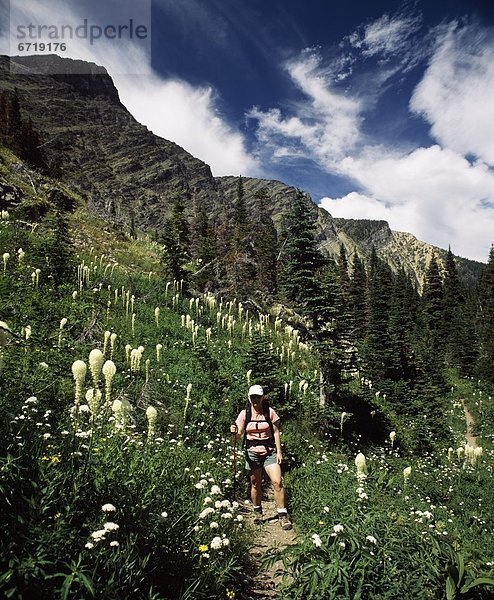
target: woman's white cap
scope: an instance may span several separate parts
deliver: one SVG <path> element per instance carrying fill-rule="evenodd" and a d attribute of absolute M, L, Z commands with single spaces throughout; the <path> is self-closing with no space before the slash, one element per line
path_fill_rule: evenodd
<path fill-rule="evenodd" d="M 263 388 L 259 385 L 254 385 L 249 388 L 248 395 L 249 397 L 253 395 L 263 396 L 264 394 Z"/>

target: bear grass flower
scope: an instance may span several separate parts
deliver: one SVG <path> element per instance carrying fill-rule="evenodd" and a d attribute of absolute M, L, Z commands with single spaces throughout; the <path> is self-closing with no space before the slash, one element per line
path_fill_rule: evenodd
<path fill-rule="evenodd" d="M 322 546 L 322 541 L 319 535 L 318 534 L 314 534 L 311 536 L 312 542 L 317 548 L 318 548 Z"/>
<path fill-rule="evenodd" d="M 10 257 L 10 255 L 8 252 L 4 252 L 6 253 L 3 253 L 3 266 L 4 264 L 3 270 L 4 274 L 6 273 L 7 263 Z"/>
<path fill-rule="evenodd" d="M 406 484 L 409 480 L 411 475 L 412 469 L 409 465 L 408 467 L 404 468 L 403 473 L 404 481 Z"/>
<path fill-rule="evenodd" d="M 125 429 L 129 415 L 132 409 L 132 404 L 125 398 L 121 400 L 116 399 L 112 405 L 112 411 L 114 415 L 116 429 L 122 430 Z"/>
<path fill-rule="evenodd" d="M 89 365 L 93 381 L 93 385 L 95 389 L 98 389 L 98 385 L 99 379 L 104 362 L 104 354 L 98 349 L 93 349 L 89 355 Z"/>
<path fill-rule="evenodd" d="M 107 360 L 104 364 L 102 368 L 102 372 L 105 378 L 105 402 L 109 407 L 111 400 L 111 387 L 113 378 L 115 375 L 117 370 L 115 365 L 112 360 Z"/>
<path fill-rule="evenodd" d="M 391 431 L 389 435 L 389 438 L 391 442 L 391 446 L 392 448 L 394 447 L 394 443 L 396 438 L 396 431 Z"/>
<path fill-rule="evenodd" d="M 97 415 L 99 411 L 101 400 L 102 395 L 100 390 L 94 390 L 94 388 L 89 388 L 86 393 L 85 397 L 88 404 L 91 412 L 93 416 Z"/>
<path fill-rule="evenodd" d="M 72 371 L 75 382 L 75 396 L 76 414 L 77 414 L 81 399 L 84 382 L 87 370 L 87 367 L 85 362 L 81 360 L 76 360 L 72 365 Z"/>
<path fill-rule="evenodd" d="M 366 459 L 363 453 L 358 453 L 355 459 L 355 463 L 357 471 L 357 478 L 361 479 L 365 479 L 367 475 L 367 470 Z"/>
<path fill-rule="evenodd" d="M 152 406 L 148 406 L 146 410 L 146 415 L 148 422 L 148 440 L 152 439 L 155 433 L 155 426 L 157 418 L 157 413 L 156 409 Z"/>
<path fill-rule="evenodd" d="M 117 338 L 117 334 L 115 333 L 111 333 L 110 338 L 110 359 L 112 359 L 114 354 L 115 348 L 115 343 Z"/>
<path fill-rule="evenodd" d="M 107 503 L 103 505 L 101 509 L 104 512 L 114 512 L 116 511 L 116 507 L 112 504 L 111 503 Z"/>
<path fill-rule="evenodd" d="M 107 330 L 104 333 L 104 339 L 103 350 L 103 354 L 106 355 L 108 350 L 108 344 L 110 340 L 111 334 L 111 332 Z"/>
<path fill-rule="evenodd" d="M 9 341 L 11 337 L 11 331 L 8 325 L 4 321 L 0 321 L 0 369 L 1 371 L 2 365 L 3 350 Z"/>
<path fill-rule="evenodd" d="M 156 344 L 156 358 L 158 364 L 160 361 L 160 359 L 161 351 L 163 347 L 161 343 L 157 343 L 159 344 Z"/>

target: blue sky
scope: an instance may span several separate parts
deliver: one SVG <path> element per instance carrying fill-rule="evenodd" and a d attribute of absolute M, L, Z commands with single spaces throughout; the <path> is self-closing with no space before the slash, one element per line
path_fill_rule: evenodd
<path fill-rule="evenodd" d="M 212 166 L 214 175 L 242 175 L 278 179 L 303 189 L 335 217 L 387 219 L 393 229 L 407 232 L 462 256 L 485 261 L 494 236 L 494 2 L 490 0 L 418 0 L 414 2 L 302 0 L 152 0 L 152 4 L 140 1 L 142 10 L 151 8 L 152 33 L 150 55 L 128 43 L 116 53 L 108 42 L 72 44 L 66 56 L 79 57 L 105 65 L 115 80 L 122 101 L 136 118 L 160 136 L 171 139 Z M 56 13 L 60 0 L 12 0 L 12 8 L 21 2 L 23 13 L 45 19 Z M 63 4 L 81 17 L 93 9 L 88 2 L 65 0 Z"/>

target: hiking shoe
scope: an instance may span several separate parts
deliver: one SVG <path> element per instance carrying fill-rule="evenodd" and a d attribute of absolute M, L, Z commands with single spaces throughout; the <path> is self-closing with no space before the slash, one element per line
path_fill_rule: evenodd
<path fill-rule="evenodd" d="M 287 514 L 281 514 L 279 517 L 279 521 L 281 526 L 283 530 L 291 530 L 292 528 L 292 524 Z"/>
<path fill-rule="evenodd" d="M 254 523 L 257 524 L 262 523 L 263 511 L 262 507 L 255 507 L 253 508 L 254 516 Z"/>

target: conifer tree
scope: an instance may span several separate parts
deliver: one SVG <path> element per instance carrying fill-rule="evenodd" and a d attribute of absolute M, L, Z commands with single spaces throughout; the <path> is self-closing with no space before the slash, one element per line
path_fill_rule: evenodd
<path fill-rule="evenodd" d="M 238 180 L 237 189 L 237 194 L 236 201 L 234 205 L 234 213 L 233 222 L 235 229 L 239 230 L 238 232 L 241 237 L 245 234 L 248 227 L 249 221 L 247 209 L 245 200 L 245 196 L 243 180 L 241 175 Z"/>
<path fill-rule="evenodd" d="M 351 332 L 352 338 L 358 341 L 363 339 L 366 334 L 368 318 L 368 311 L 367 276 L 364 264 L 357 254 L 355 254 L 352 263 L 352 274 L 349 286 L 349 301 L 352 317 L 352 328 Z"/>
<path fill-rule="evenodd" d="M 253 284 L 256 279 L 256 267 L 255 262 L 254 249 L 250 235 L 250 222 L 245 201 L 245 197 L 243 181 L 242 177 L 239 177 L 237 189 L 237 197 L 234 205 L 233 216 L 233 231 L 231 247 L 229 253 L 225 256 L 228 285 L 228 290 L 230 295 L 239 299 L 245 299 L 252 292 Z"/>
<path fill-rule="evenodd" d="M 351 295 L 350 291 L 351 285 L 346 251 L 344 245 L 340 243 L 340 249 L 338 263 L 339 306 L 338 317 L 342 335 L 348 340 L 355 340 L 354 333 L 354 329 L 353 312 L 351 304 Z"/>
<path fill-rule="evenodd" d="M 178 281 L 183 281 L 183 289 L 187 289 L 188 285 L 188 273 L 186 265 L 190 258 L 189 249 L 189 227 L 185 215 L 185 204 L 182 198 L 181 194 L 177 194 L 173 201 L 171 215 L 166 222 L 164 229 L 159 238 L 163 246 L 162 262 L 165 268 L 167 277 L 172 277 Z"/>
<path fill-rule="evenodd" d="M 197 199 L 195 203 L 194 219 L 192 223 L 191 240 L 191 253 L 192 257 L 197 263 L 197 270 L 194 274 L 194 284 L 196 288 L 202 291 L 206 289 L 210 290 L 217 287 L 216 270 L 216 262 L 218 258 L 218 249 L 214 232 L 207 215 L 204 204 L 201 200 Z"/>
<path fill-rule="evenodd" d="M 466 307 L 466 291 L 458 276 L 455 260 L 450 247 L 445 258 L 445 270 L 443 286 L 444 295 L 443 318 L 446 362 L 451 365 L 460 366 L 465 364 L 465 355 L 468 336 L 464 326 L 467 320 Z"/>
<path fill-rule="evenodd" d="M 478 364 L 478 370 L 479 376 L 485 378 L 489 381 L 494 382 L 494 371 L 493 367 L 494 363 L 494 245 L 492 245 L 489 254 L 488 262 L 486 267 L 482 274 L 478 289 L 478 315 L 480 346 L 480 354 Z"/>
<path fill-rule="evenodd" d="M 444 291 L 442 279 L 437 260 L 433 255 L 427 270 L 423 293 L 423 308 L 426 325 L 428 330 L 433 348 L 438 349 L 439 344 L 443 341 L 444 296 Z"/>
<path fill-rule="evenodd" d="M 272 297 L 277 293 L 277 233 L 272 219 L 267 210 L 267 203 L 268 197 L 267 190 L 264 188 L 255 194 L 256 202 L 253 223 L 253 240 L 257 270 L 256 289 Z"/>
<path fill-rule="evenodd" d="M 392 353 L 391 343 L 389 335 L 389 323 L 392 299 L 393 277 L 389 266 L 378 258 L 375 248 L 373 247 L 371 253 L 369 268 L 368 287 L 368 322 L 364 356 L 372 378 L 384 378 L 389 376 L 388 370 Z"/>
<path fill-rule="evenodd" d="M 413 343 L 415 330 L 416 308 L 418 301 L 418 296 L 403 269 L 398 272 L 394 278 L 393 291 L 391 300 L 388 330 L 390 349 L 387 375 L 395 381 L 402 380 L 410 382 L 417 377 L 417 367 Z"/>
<path fill-rule="evenodd" d="M 319 363 L 322 387 L 321 394 L 326 397 L 330 392 L 337 393 L 340 385 L 343 381 L 342 374 L 342 369 L 348 366 L 347 354 L 345 350 L 348 346 L 348 327 L 347 314 L 344 308 L 346 304 L 340 281 L 341 270 L 334 260 L 327 258 L 320 274 L 321 287 L 320 304 L 318 311 L 318 322 L 311 332 L 311 343 L 318 352 L 320 358 Z"/>
<path fill-rule="evenodd" d="M 341 333 L 341 316 L 342 298 L 338 268 L 333 260 L 325 259 L 318 248 L 315 233 L 315 218 L 308 198 L 299 191 L 285 221 L 285 239 L 281 254 L 282 265 L 281 270 L 281 288 L 285 298 L 298 312 L 306 318 L 308 336 L 319 357 L 320 383 L 320 404 L 325 404 L 329 394 L 337 392 L 340 383 L 344 356 Z"/>
<path fill-rule="evenodd" d="M 256 330 L 252 335 L 250 347 L 246 355 L 244 364 L 246 371 L 251 370 L 251 380 L 260 384 L 273 402 L 279 403 L 283 398 L 283 383 L 280 378 L 280 365 L 278 357 L 273 352 L 270 340 L 267 334 Z"/>
<path fill-rule="evenodd" d="M 339 257 L 338 263 L 339 271 L 339 280 L 342 293 L 345 300 L 349 300 L 350 278 L 349 273 L 347 256 L 345 248 L 343 244 L 340 244 Z"/>
<path fill-rule="evenodd" d="M 319 280 L 319 272 L 324 264 L 324 259 L 318 248 L 315 236 L 315 217 L 310 205 L 310 201 L 303 193 L 299 191 L 285 220 L 283 245 L 281 252 L 281 263 L 280 284 L 283 295 L 299 312 L 311 320 L 313 328 L 317 328 L 322 296 L 321 284 Z"/>

